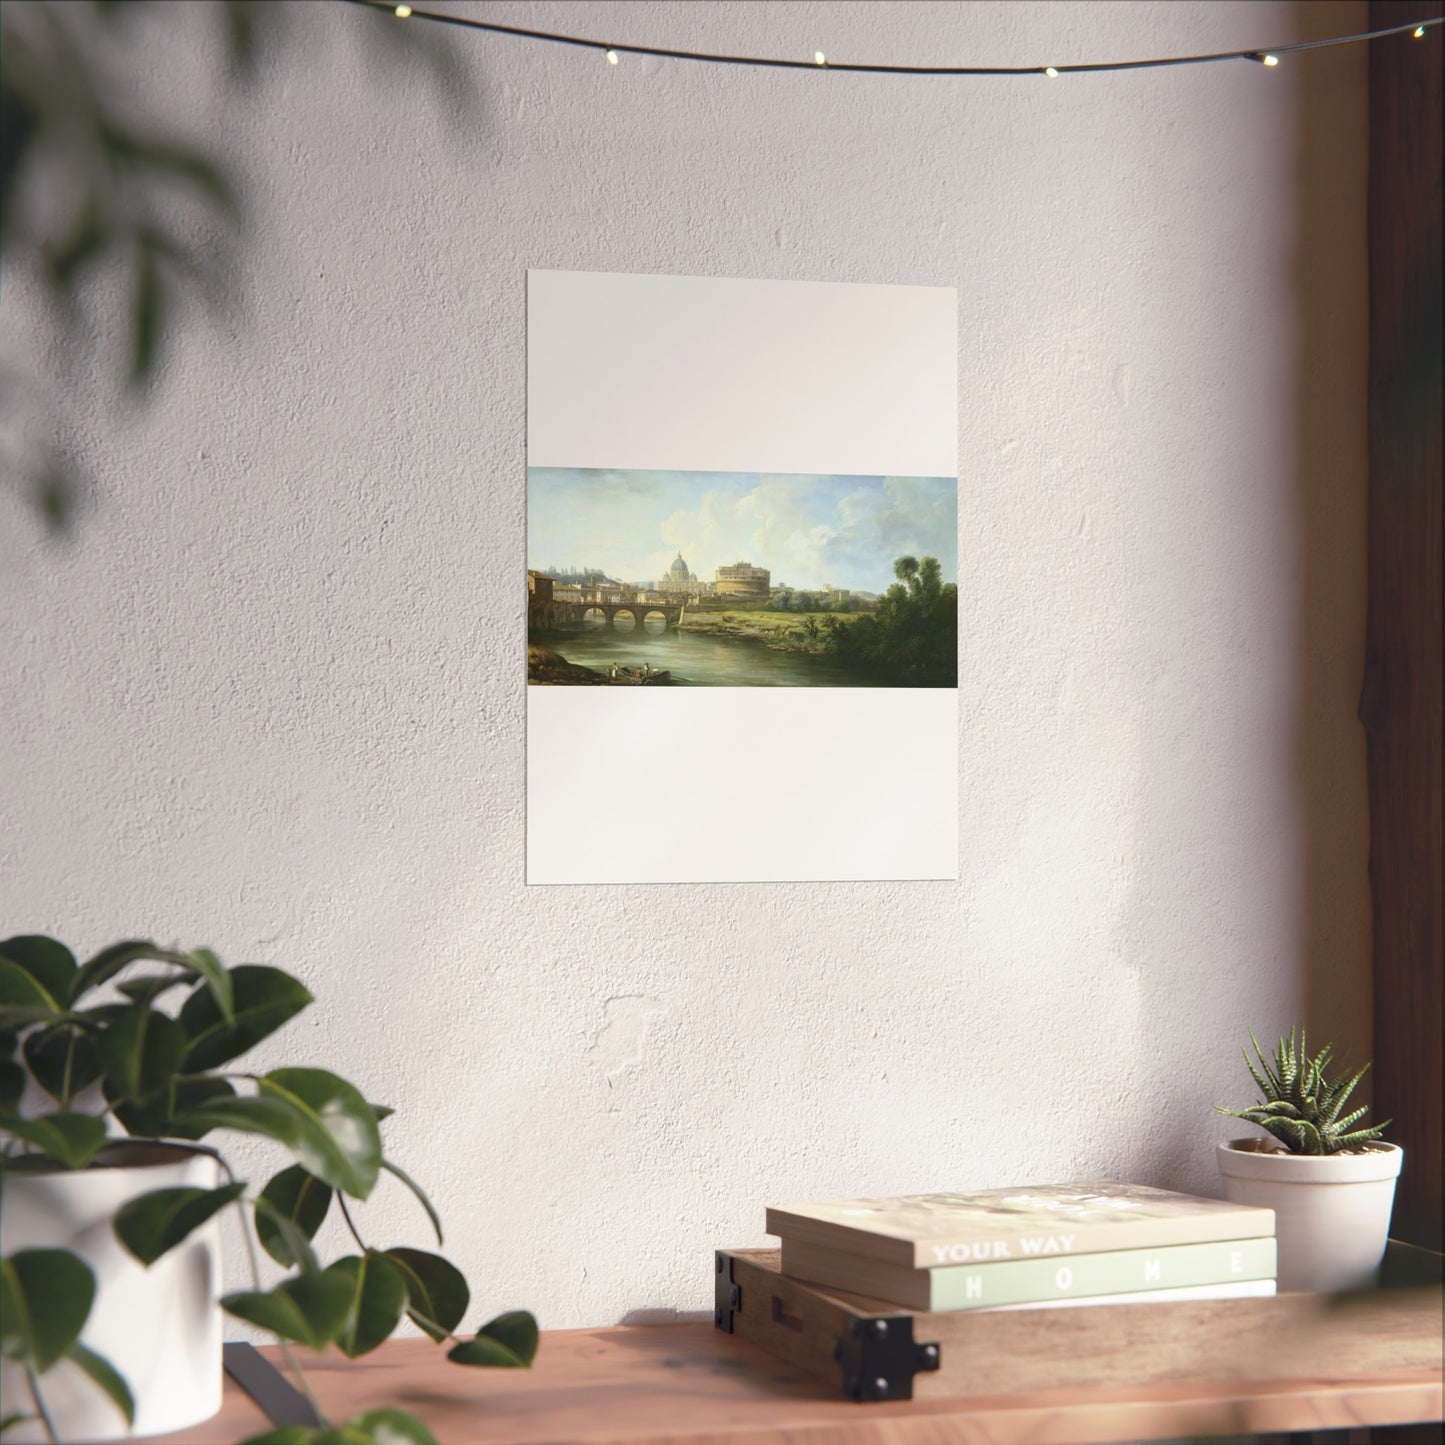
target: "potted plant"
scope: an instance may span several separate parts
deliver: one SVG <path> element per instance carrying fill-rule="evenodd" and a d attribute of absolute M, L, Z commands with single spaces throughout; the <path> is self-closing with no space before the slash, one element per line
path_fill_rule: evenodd
<path fill-rule="evenodd" d="M 1272 1209 L 1276 1216 L 1279 1287 L 1284 1290 L 1337 1291 L 1367 1285 L 1383 1257 L 1403 1150 L 1380 1138 L 1389 1120 L 1378 1126 L 1354 1128 L 1369 1110 L 1366 1105 L 1344 1113 L 1347 1100 L 1369 1067 L 1368 1063 L 1347 1079 L 1330 1079 L 1325 1072 L 1334 1051 L 1331 1043 L 1310 1059 L 1303 1025 L 1280 1040 L 1271 1063 L 1250 1032 L 1259 1070 L 1245 1051 L 1245 1061 L 1262 1098 L 1242 1111 L 1215 1106 L 1221 1113 L 1257 1124 L 1270 1135 L 1221 1142 L 1216 1150 L 1227 1199 Z"/>
<path fill-rule="evenodd" d="M 306 987 L 282 970 L 262 965 L 225 966 L 210 949 L 174 950 L 139 941 L 118 942 L 80 966 L 69 948 L 49 937 L 23 936 L 0 941 L 0 1430 L 7 1440 L 103 1440 L 182 1428 L 214 1415 L 221 1398 L 221 1310 L 275 1334 L 306 1395 L 290 1342 L 359 1357 L 383 1342 L 406 1316 L 461 1365 L 528 1366 L 537 1348 L 537 1323 L 527 1311 L 505 1312 L 465 1339 L 454 1335 L 470 1305 L 467 1282 L 442 1255 L 404 1246 L 377 1248 L 362 1239 L 346 1201 L 366 1199 L 385 1172 L 414 1193 L 442 1245 L 441 1225 L 425 1193 L 384 1154 L 379 1123 L 392 1111 L 370 1103 L 343 1077 L 311 1066 L 246 1073 L 236 1060 L 313 1001 Z M 263 1136 L 281 1145 L 293 1161 L 256 1189 L 235 1175 L 212 1141 L 227 1130 Z M 240 1212 L 253 1287 L 218 1299 L 220 1210 Z M 422 1422 L 398 1410 L 379 1410 L 347 1423 L 345 1440 L 435 1445 Z M 334 1206 L 357 1249 L 323 1268 L 310 1243 Z M 290 1273 L 269 1288 L 262 1285 L 255 1243 Z M 302 1445 L 314 1432 L 288 1427 L 286 1445 Z"/>

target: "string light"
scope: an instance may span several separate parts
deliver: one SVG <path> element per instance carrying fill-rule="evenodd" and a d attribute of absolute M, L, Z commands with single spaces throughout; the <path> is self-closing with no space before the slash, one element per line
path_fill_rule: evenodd
<path fill-rule="evenodd" d="M 1426 32 L 1445 23 L 1445 16 L 1386 28 L 1273 47 L 1136 60 L 1048 66 L 949 66 L 826 62 L 820 50 L 812 61 L 701 52 L 635 44 L 611 46 L 595 39 L 532 29 L 392 4 L 387 0 L 344 0 L 344 3 L 461 28 L 602 52 L 613 65 L 620 53 L 719 65 L 780 69 L 826 70 L 830 72 L 938 76 L 1013 76 L 1042 74 L 1056 79 L 1059 75 L 1149 69 L 1242 60 L 1275 67 L 1282 56 L 1313 49 L 1366 42 L 1406 33 L 1422 39 Z"/>

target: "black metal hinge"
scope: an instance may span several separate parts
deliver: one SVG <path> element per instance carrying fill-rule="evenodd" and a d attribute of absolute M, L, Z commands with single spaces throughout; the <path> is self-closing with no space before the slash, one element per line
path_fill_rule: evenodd
<path fill-rule="evenodd" d="M 317 1427 L 322 1423 L 308 1400 L 263 1356 L 247 1342 L 227 1342 L 222 1347 L 224 1369 L 255 1402 L 274 1426 Z"/>
<path fill-rule="evenodd" d="M 733 1313 L 741 1311 L 741 1287 L 733 1282 L 731 1257 L 718 1250 L 715 1254 L 715 1325 L 728 1334 L 733 1332 Z"/>
<path fill-rule="evenodd" d="M 921 1371 L 936 1371 L 940 1366 L 940 1349 L 937 1343 L 916 1343 L 913 1338 L 913 1316 L 904 1314 L 854 1320 L 850 1332 L 836 1338 L 834 1353 L 842 1368 L 844 1395 L 855 1402 L 912 1399 L 914 1374 Z"/>

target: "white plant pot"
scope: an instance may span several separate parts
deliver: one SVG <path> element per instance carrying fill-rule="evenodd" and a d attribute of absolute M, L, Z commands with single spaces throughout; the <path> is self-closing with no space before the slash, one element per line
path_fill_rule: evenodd
<path fill-rule="evenodd" d="M 218 1167 L 214 1158 L 183 1146 L 135 1141 L 107 1145 L 90 1168 L 28 1172 L 6 1168 L 0 1207 L 0 1254 L 28 1248 L 66 1248 L 83 1258 L 96 1274 L 96 1296 L 80 1341 L 104 1356 L 126 1380 L 135 1402 L 134 1435 L 158 1434 L 202 1423 L 220 1410 L 222 1390 L 219 1223 L 214 1217 L 147 1269 L 122 1247 L 110 1224 L 118 1209 L 132 1197 L 163 1187 L 218 1187 Z M 39 1379 L 42 1397 L 62 1442 L 105 1441 L 128 1437 L 124 1417 L 104 1392 L 69 1361 L 60 1360 Z M 22 1365 L 6 1360 L 0 1366 L 0 1394 L 7 1410 L 32 1410 Z M 47 1439 L 38 1420 L 6 1432 L 6 1445 Z"/>
<path fill-rule="evenodd" d="M 1313 1157 L 1273 1151 L 1272 1139 L 1248 1138 L 1221 1143 L 1216 1147 L 1225 1196 L 1228 1200 L 1275 1211 L 1278 1258 L 1277 1287 L 1283 1291 L 1333 1292 L 1366 1286 L 1384 1254 L 1403 1151 L 1396 1145 L 1374 1140 L 1362 1152 Z"/>

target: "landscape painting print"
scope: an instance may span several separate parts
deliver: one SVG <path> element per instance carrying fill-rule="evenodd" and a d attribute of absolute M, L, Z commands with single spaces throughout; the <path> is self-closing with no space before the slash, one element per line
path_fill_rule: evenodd
<path fill-rule="evenodd" d="M 525 594 L 525 619 L 506 676 L 525 704 L 526 882 L 540 886 L 953 880 L 958 877 L 960 771 L 970 752 L 959 732 L 960 680 L 983 654 L 976 629 L 960 633 L 960 613 L 975 607 L 960 571 L 958 460 L 958 293 L 950 286 L 531 270 L 527 275 L 526 457 L 515 511 L 525 519 L 511 595 Z M 636 928 L 640 949 L 674 946 L 680 903 L 625 895 L 587 900 L 589 926 Z M 976 523 L 984 490 L 971 483 L 966 502 Z"/>
<path fill-rule="evenodd" d="M 957 680 L 956 483 L 952 477 L 874 476 L 531 467 L 528 474 L 528 682 L 534 686 L 848 688 L 954 688 Z"/>

